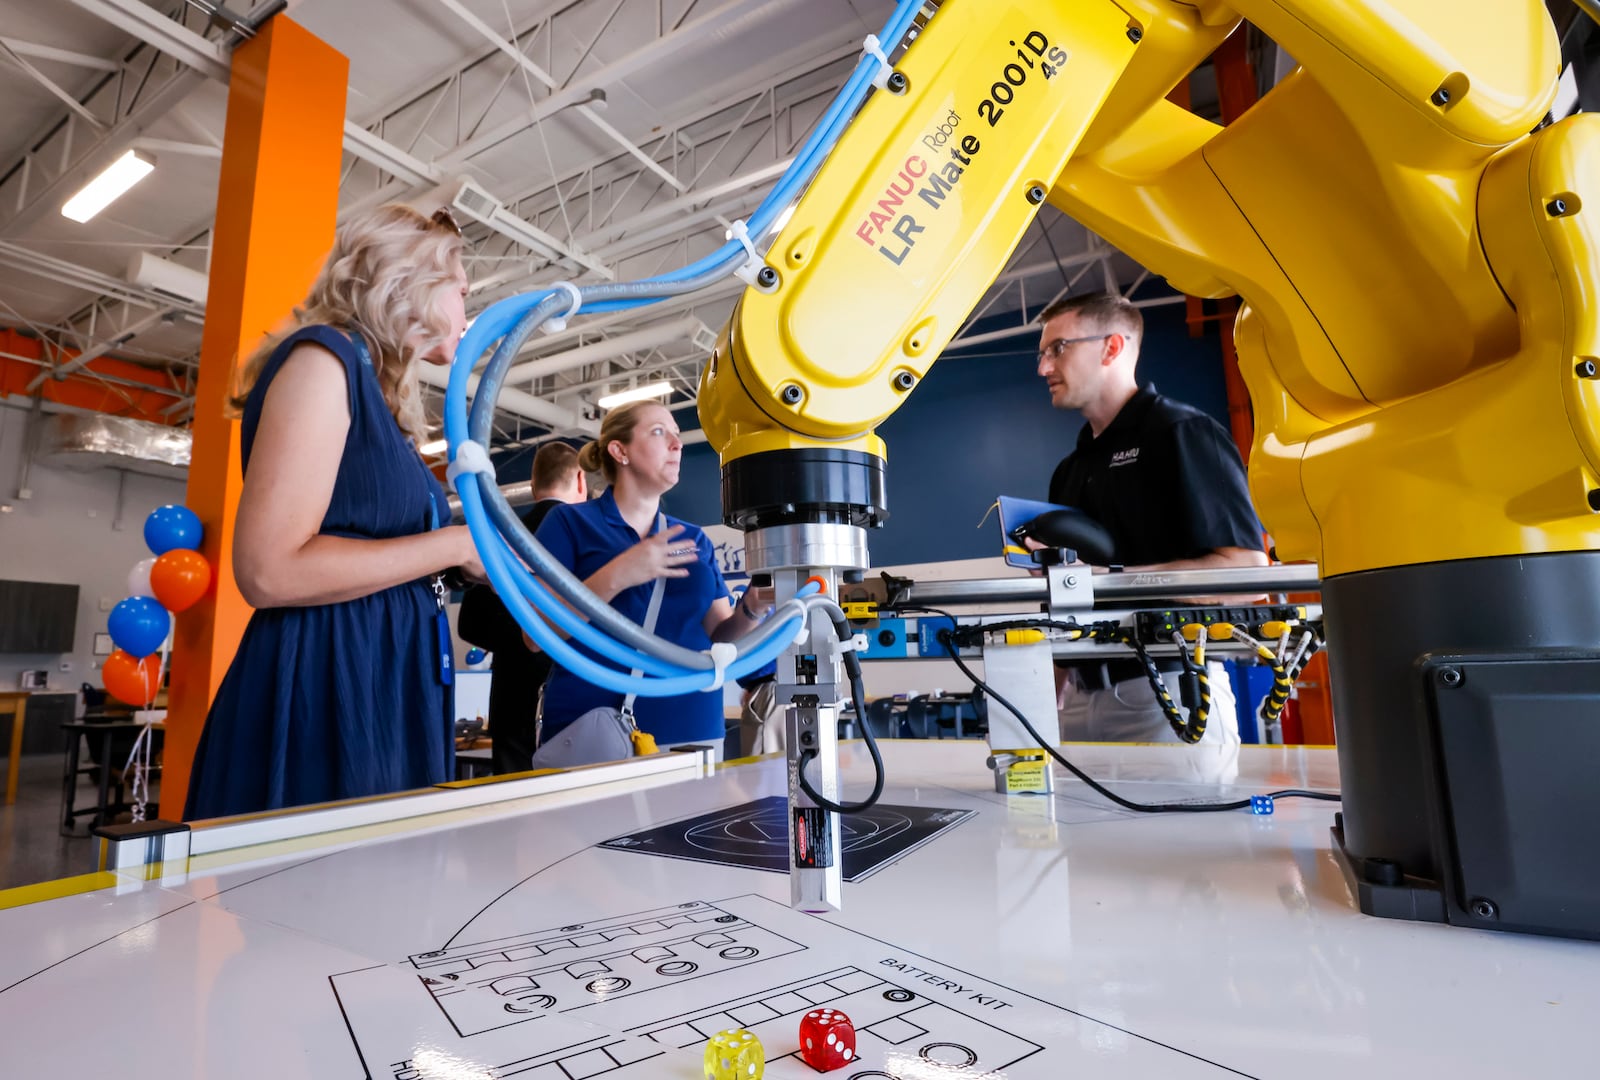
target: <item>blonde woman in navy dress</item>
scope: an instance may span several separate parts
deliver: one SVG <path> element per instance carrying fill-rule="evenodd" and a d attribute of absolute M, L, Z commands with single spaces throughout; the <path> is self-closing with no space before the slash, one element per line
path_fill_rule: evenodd
<path fill-rule="evenodd" d="M 448 634 L 434 584 L 453 567 L 480 578 L 481 568 L 465 526 L 451 526 L 444 493 L 416 449 L 427 430 L 415 366 L 448 363 L 466 323 L 461 231 L 444 210 L 431 217 L 395 204 L 362 215 L 340 229 L 324 266 L 289 331 L 269 339 L 245 366 L 234 407 L 240 411 L 244 483 L 236 519 L 232 565 L 243 596 L 255 610 L 206 722 L 193 766 L 185 818 L 208 818 L 405 790 L 450 779 L 454 771 Z"/>

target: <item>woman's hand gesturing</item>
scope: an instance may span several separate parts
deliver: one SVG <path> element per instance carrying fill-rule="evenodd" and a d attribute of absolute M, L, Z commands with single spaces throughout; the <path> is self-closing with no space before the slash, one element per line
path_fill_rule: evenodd
<path fill-rule="evenodd" d="M 672 526 L 638 542 L 612 559 L 605 568 L 611 582 L 620 590 L 652 582 L 659 578 L 680 578 L 689 576 L 688 567 L 700 558 L 694 540 L 682 537 L 686 527 L 680 524 Z"/>

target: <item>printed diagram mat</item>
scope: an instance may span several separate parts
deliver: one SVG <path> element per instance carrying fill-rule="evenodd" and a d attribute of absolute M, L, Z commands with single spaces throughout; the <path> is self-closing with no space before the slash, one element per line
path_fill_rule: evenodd
<path fill-rule="evenodd" d="M 402 962 L 335 974 L 330 982 L 369 1077 L 393 1079 L 523 1077 L 534 1080 L 634 1079 L 703 1076 L 701 1058 L 707 1041 L 720 1031 L 743 1026 L 761 1039 L 773 1080 L 818 1076 L 799 1058 L 798 1029 L 803 1014 L 822 1005 L 847 1014 L 857 1030 L 857 1060 L 830 1074 L 840 1080 L 905 1080 L 1063 1076 L 1083 1059 L 1075 1050 L 1109 1035 L 1126 1041 L 1128 1033 L 930 961 L 758 896 L 709 903 L 701 901 L 418 954 Z M 1221 1075 L 1216 1066 L 1136 1036 L 1128 1061 L 1149 1055 L 1150 1074 L 1177 1077 Z"/>
<path fill-rule="evenodd" d="M 789 872 L 787 802 L 784 796 L 774 796 L 604 841 L 598 847 L 785 873 Z M 878 804 L 863 813 L 840 817 L 844 881 L 857 883 L 972 816 L 976 811 Z"/>

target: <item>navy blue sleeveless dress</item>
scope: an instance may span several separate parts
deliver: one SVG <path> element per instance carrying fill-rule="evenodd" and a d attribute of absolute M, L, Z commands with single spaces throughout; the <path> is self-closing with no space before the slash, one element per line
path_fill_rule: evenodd
<path fill-rule="evenodd" d="M 427 580 L 417 580 L 353 600 L 322 605 L 255 610 L 208 716 L 193 765 L 184 818 L 193 820 L 374 795 L 430 785 L 452 778 L 454 752 L 449 674 L 442 670 L 439 606 Z M 321 534 L 378 539 L 421 533 L 450 518 L 444 493 L 390 413 L 363 345 L 330 326 L 313 326 L 294 332 L 271 356 L 246 402 L 241 431 L 243 467 L 247 469 L 266 391 L 294 345 L 312 341 L 336 354 L 345 364 L 351 422 Z"/>

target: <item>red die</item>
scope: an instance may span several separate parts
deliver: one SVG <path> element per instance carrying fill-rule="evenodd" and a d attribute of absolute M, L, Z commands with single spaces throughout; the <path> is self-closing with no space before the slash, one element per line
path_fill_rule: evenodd
<path fill-rule="evenodd" d="M 855 1030 L 849 1018 L 842 1012 L 830 1009 L 818 1009 L 807 1013 L 800 1022 L 799 1033 L 800 1055 L 806 1063 L 819 1072 L 828 1072 L 854 1062 L 856 1058 L 856 1039 Z"/>

